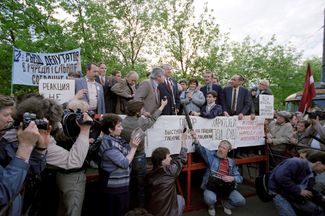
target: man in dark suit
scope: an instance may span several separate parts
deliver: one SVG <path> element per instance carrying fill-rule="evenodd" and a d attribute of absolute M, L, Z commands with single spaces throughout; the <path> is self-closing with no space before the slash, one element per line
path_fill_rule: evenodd
<path fill-rule="evenodd" d="M 75 79 L 75 92 L 76 94 L 79 90 L 84 89 L 84 94 L 82 98 L 81 99 L 85 101 L 89 104 L 91 110 L 95 111 L 97 113 L 102 114 L 106 113 L 105 112 L 104 91 L 102 85 L 96 82 L 95 78 L 98 73 L 98 67 L 94 64 L 90 64 L 86 65 L 86 76 L 81 78 Z"/>
<path fill-rule="evenodd" d="M 251 105 L 252 107 L 251 97 L 248 90 L 240 85 L 244 82 L 244 78 L 240 75 L 235 75 L 231 78 L 230 82 L 230 86 L 225 87 L 223 91 L 225 99 L 225 105 L 224 114 L 225 116 L 229 116 L 238 115 L 238 119 L 240 120 L 242 119 L 244 115 L 249 115 L 250 113 Z"/>
<path fill-rule="evenodd" d="M 225 105 L 223 91 L 220 85 L 216 84 L 213 83 L 213 78 L 214 80 L 213 73 L 210 71 L 205 71 L 204 75 L 204 79 L 206 84 L 200 88 L 200 91 L 202 91 L 206 99 L 207 95 L 207 93 L 212 90 L 216 92 L 218 96 L 218 101 L 217 99 L 216 103 L 222 106 L 224 112 Z M 206 106 L 206 103 L 205 104 Z"/>
<path fill-rule="evenodd" d="M 175 115 L 179 112 L 180 104 L 180 100 L 179 95 L 177 81 L 171 78 L 172 74 L 172 66 L 168 64 L 164 64 L 160 67 L 164 70 L 165 81 L 162 83 L 158 85 L 158 87 L 160 94 L 160 99 L 167 99 L 168 102 L 162 112 L 162 115 Z"/>

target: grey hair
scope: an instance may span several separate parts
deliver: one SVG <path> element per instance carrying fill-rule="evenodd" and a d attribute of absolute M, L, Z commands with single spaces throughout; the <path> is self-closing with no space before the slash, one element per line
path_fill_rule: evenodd
<path fill-rule="evenodd" d="M 227 140 L 221 140 L 219 144 L 219 145 L 223 143 L 227 145 L 230 152 L 231 149 L 232 151 L 232 144 Z"/>
<path fill-rule="evenodd" d="M 133 75 L 134 75 L 138 78 L 136 79 L 139 79 L 139 75 L 138 74 L 136 71 L 131 71 L 127 74 L 127 78 L 128 78 Z"/>
<path fill-rule="evenodd" d="M 164 70 L 162 68 L 156 67 L 157 68 L 153 68 L 150 75 L 150 78 L 155 79 L 159 76 L 164 76 Z"/>
<path fill-rule="evenodd" d="M 258 82 L 260 83 L 264 83 L 268 88 L 269 86 L 269 81 L 265 79 L 263 79 Z"/>

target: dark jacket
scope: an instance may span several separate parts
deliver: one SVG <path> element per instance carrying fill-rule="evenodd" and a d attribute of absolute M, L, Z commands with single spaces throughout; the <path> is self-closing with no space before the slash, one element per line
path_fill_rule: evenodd
<path fill-rule="evenodd" d="M 172 83 L 172 92 L 169 91 L 167 86 L 166 82 L 160 83 L 158 86 L 158 87 L 160 94 L 160 101 L 165 98 L 167 98 L 168 102 L 162 112 L 162 115 L 175 115 L 175 109 L 179 109 L 180 107 L 180 99 L 179 95 L 177 82 L 175 80 L 171 79 Z"/>
<path fill-rule="evenodd" d="M 206 118 L 211 119 L 216 117 L 217 116 L 222 116 L 223 114 L 222 108 L 221 105 L 217 104 L 208 112 L 207 111 L 207 105 L 206 105 L 202 107 L 200 116 L 204 118 Z"/>
<path fill-rule="evenodd" d="M 36 182 L 41 172 L 45 167 L 46 163 L 46 159 L 44 155 L 41 154 L 34 150 L 31 155 L 28 163 L 24 162 L 23 160 L 16 157 L 17 145 L 9 142 L 5 139 L 1 137 L 0 144 L 0 197 L 0 211 L 4 208 L 12 201 L 12 206 L 9 210 L 10 213 L 7 215 L 21 215 L 22 205 L 22 201 L 20 193 L 24 185 L 28 184 L 31 186 L 40 182 Z M 28 200 L 28 203 L 32 202 L 32 200 Z M 28 180 L 25 180 L 26 176 Z M 25 193 L 26 197 L 28 195 Z"/>
<path fill-rule="evenodd" d="M 146 177 L 146 200 L 147 210 L 152 214 L 156 216 L 178 216 L 177 190 L 175 182 L 181 171 L 183 166 L 187 160 L 187 148 L 181 148 L 180 154 L 176 159 L 171 162 L 171 165 L 167 166 L 162 166 L 155 169 L 149 172 Z"/>
<path fill-rule="evenodd" d="M 269 182 L 269 190 L 273 192 L 281 195 L 286 198 L 297 198 L 301 197 L 300 193 L 301 189 L 300 185 L 306 177 L 312 174 L 312 171 L 307 160 L 298 158 L 291 158 L 282 162 L 274 168 L 270 177 Z"/>
<path fill-rule="evenodd" d="M 245 88 L 240 86 L 239 89 L 237 100 L 236 112 L 235 113 L 231 113 L 232 98 L 232 94 L 233 88 L 234 87 L 228 86 L 223 89 L 225 100 L 225 106 L 224 111 L 227 111 L 229 115 L 238 115 L 241 113 L 244 115 L 249 115 L 251 111 L 252 105 L 251 97 L 248 90 Z"/>
<path fill-rule="evenodd" d="M 217 104 L 221 105 L 221 106 L 223 110 L 221 111 L 227 111 L 223 109 L 225 108 L 225 102 L 223 90 L 220 85 L 214 84 L 212 84 L 212 89 L 210 90 L 215 90 L 213 91 L 217 92 L 218 96 Z M 205 97 L 206 98 L 208 90 L 208 85 L 204 85 L 204 86 L 200 88 L 200 91 L 202 91 Z M 206 106 L 206 103 L 205 104 Z"/>
<path fill-rule="evenodd" d="M 255 115 L 259 115 L 259 97 L 260 99 L 259 95 L 272 95 L 272 93 L 270 89 L 266 89 L 265 91 L 258 93 L 260 94 L 254 97 L 252 97 L 252 106 L 251 113 L 254 113 Z"/>

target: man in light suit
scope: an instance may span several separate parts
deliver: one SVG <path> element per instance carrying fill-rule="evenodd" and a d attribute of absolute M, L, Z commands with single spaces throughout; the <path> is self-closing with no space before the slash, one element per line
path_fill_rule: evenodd
<path fill-rule="evenodd" d="M 163 83 L 165 78 L 163 69 L 159 68 L 153 68 L 150 75 L 149 79 L 145 80 L 141 83 L 136 91 L 134 96 L 134 100 L 144 101 L 144 108 L 145 112 L 152 114 L 159 108 L 160 104 L 160 94 L 158 88 L 159 83 Z"/>
<path fill-rule="evenodd" d="M 76 94 L 79 90 L 83 90 L 83 96 L 81 99 L 85 101 L 89 104 L 90 108 L 89 110 L 92 110 L 100 114 L 104 114 L 105 112 L 104 92 L 103 89 L 102 85 L 96 82 L 95 78 L 98 73 L 98 67 L 94 64 L 89 64 L 87 65 L 86 66 L 86 76 L 81 78 L 75 79 L 75 90 Z"/>
<path fill-rule="evenodd" d="M 240 85 L 244 82 L 244 78 L 240 75 L 235 75 L 231 78 L 230 82 L 230 86 L 225 87 L 223 90 L 224 95 L 225 99 L 225 105 L 224 114 L 225 116 L 229 116 L 238 115 L 238 119 L 240 120 L 242 119 L 244 115 L 249 115 L 252 104 L 251 99 L 249 92 L 246 88 L 245 88 Z"/>
<path fill-rule="evenodd" d="M 160 83 L 158 87 L 160 94 L 160 99 L 164 99 L 166 98 L 168 102 L 163 111 L 162 110 L 162 115 L 175 115 L 179 112 L 180 104 L 180 100 L 178 88 L 178 84 L 177 84 L 176 80 L 172 79 L 171 77 L 173 68 L 168 64 L 164 64 L 163 63 L 162 68 L 164 70 L 164 74 L 165 78 L 164 82 Z"/>

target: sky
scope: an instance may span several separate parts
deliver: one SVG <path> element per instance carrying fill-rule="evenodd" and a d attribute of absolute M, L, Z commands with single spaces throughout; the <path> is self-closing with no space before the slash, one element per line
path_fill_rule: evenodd
<path fill-rule="evenodd" d="M 201 14 L 204 2 L 208 2 L 208 8 L 213 10 L 212 14 L 216 17 L 216 21 L 220 26 L 221 32 L 229 32 L 231 40 L 240 42 L 248 35 L 252 38 L 262 42 L 269 41 L 274 34 L 279 44 L 284 45 L 291 44 L 299 51 L 303 51 L 303 58 L 318 57 L 322 57 L 323 47 L 323 34 L 324 18 L 325 0 L 195 0 L 196 13 Z M 262 41 L 259 39 L 263 37 Z"/>

